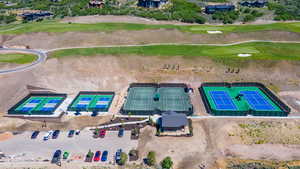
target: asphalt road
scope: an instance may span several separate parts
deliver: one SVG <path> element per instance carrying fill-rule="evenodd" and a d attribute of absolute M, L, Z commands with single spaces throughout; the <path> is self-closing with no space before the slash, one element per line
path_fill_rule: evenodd
<path fill-rule="evenodd" d="M 41 51 L 37 50 L 30 49 L 26 49 L 8 48 L 0 48 L 0 51 L 9 51 L 24 52 L 34 54 L 38 56 L 38 59 L 33 62 L 29 64 L 22 65 L 14 68 L 8 69 L 0 69 L 0 75 L 3 74 L 5 74 L 27 70 L 45 61 L 47 57 L 47 56 L 46 52 Z"/>

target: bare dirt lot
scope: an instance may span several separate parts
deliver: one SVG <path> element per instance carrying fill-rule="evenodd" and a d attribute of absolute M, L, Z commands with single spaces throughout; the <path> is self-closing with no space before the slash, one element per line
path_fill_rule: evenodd
<path fill-rule="evenodd" d="M 272 139 L 283 139 L 290 140 L 290 139 L 298 136 L 300 121 L 298 120 L 270 120 L 258 121 L 270 124 L 269 123 L 274 125 L 274 130 L 280 127 L 282 132 L 286 132 L 286 135 L 268 135 L 269 141 L 262 144 L 246 144 L 238 137 L 232 136 L 233 134 L 237 134 L 236 127 L 239 124 L 257 123 L 257 121 L 249 120 L 212 119 L 208 120 L 193 120 L 194 136 L 192 137 L 183 137 L 179 138 L 175 137 L 158 137 L 154 136 L 155 132 L 155 128 L 144 128 L 141 137 L 139 144 L 139 150 L 144 157 L 150 151 L 155 151 L 157 155 L 157 160 L 158 162 L 168 155 L 174 160 L 176 169 L 187 169 L 198 168 L 198 166 L 204 165 L 209 168 L 218 168 L 217 160 L 230 158 L 262 160 L 260 159 L 269 160 L 276 160 L 280 161 L 285 160 L 298 160 L 300 157 L 300 149 L 299 142 L 288 141 L 283 144 L 273 144 Z M 281 128 L 282 124 L 288 127 Z M 265 132 L 269 132 L 267 128 Z"/>

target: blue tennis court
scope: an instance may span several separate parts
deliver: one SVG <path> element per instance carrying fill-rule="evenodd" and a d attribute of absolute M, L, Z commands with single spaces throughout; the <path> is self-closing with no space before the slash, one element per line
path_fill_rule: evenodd
<path fill-rule="evenodd" d="M 107 108 L 108 105 L 96 105 L 95 108 L 98 108 L 102 109 Z"/>
<path fill-rule="evenodd" d="M 79 100 L 81 101 L 91 101 L 93 99 L 90 97 L 84 97 Z"/>
<path fill-rule="evenodd" d="M 216 109 L 221 110 L 237 110 L 237 107 L 236 106 L 229 95 L 226 91 L 210 91 L 210 94 L 215 104 L 216 108 Z"/>
<path fill-rule="evenodd" d="M 54 100 L 49 100 L 48 103 L 58 103 L 62 100 L 56 99 L 52 99 Z"/>
<path fill-rule="evenodd" d="M 42 100 L 38 99 L 34 99 L 29 102 L 30 103 L 38 103 Z"/>
<path fill-rule="evenodd" d="M 112 98 L 105 97 L 101 97 L 100 96 L 99 101 L 110 101 L 111 99 Z"/>
<path fill-rule="evenodd" d="M 22 107 L 21 111 L 26 112 L 28 112 L 34 108 L 35 107 Z"/>
<path fill-rule="evenodd" d="M 275 108 L 269 103 L 267 99 L 264 98 L 261 94 L 256 91 L 242 91 L 239 93 L 244 95 L 243 96 L 246 100 L 252 109 L 257 110 L 266 110 L 270 111 L 271 110 L 275 110 Z"/>
<path fill-rule="evenodd" d="M 40 110 L 48 112 L 50 111 L 53 111 L 55 109 L 53 108 L 48 107 L 44 107 Z"/>

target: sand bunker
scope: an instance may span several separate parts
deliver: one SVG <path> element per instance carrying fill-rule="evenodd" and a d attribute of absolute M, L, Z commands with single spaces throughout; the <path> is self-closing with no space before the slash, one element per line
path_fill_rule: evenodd
<path fill-rule="evenodd" d="M 239 57 L 248 57 L 252 56 L 252 54 L 238 54 Z"/>
<path fill-rule="evenodd" d="M 222 34 L 222 31 L 207 31 L 207 33 L 212 34 Z"/>

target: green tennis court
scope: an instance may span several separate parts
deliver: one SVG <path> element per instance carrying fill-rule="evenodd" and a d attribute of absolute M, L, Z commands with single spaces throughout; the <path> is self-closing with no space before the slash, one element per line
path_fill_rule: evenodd
<path fill-rule="evenodd" d="M 65 95 L 61 94 L 34 94 L 26 97 L 19 102 L 13 107 L 8 111 L 8 114 L 12 114 L 29 115 L 51 115 L 56 109 L 64 100 L 65 99 Z"/>
<path fill-rule="evenodd" d="M 69 111 L 74 111 L 81 112 L 79 111 L 96 112 L 104 112 L 108 111 L 114 97 L 114 93 L 112 92 L 80 92 L 70 105 L 68 108 Z"/>
<path fill-rule="evenodd" d="M 129 88 L 128 95 L 126 100 L 121 111 L 125 114 L 131 113 L 141 115 L 159 114 L 163 112 L 172 111 L 184 113 L 188 114 L 192 114 L 193 108 L 192 103 L 191 105 L 189 95 L 183 87 L 153 87 L 149 86 L 145 87 L 139 86 L 141 87 L 133 87 Z"/>

